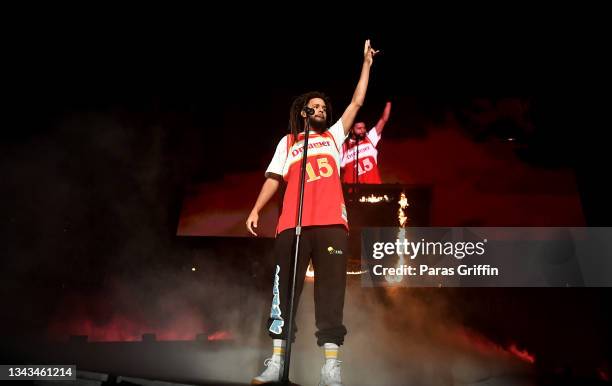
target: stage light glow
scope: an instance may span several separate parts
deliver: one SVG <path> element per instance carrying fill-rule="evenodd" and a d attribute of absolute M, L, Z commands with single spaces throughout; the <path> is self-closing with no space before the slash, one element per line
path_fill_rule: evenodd
<path fill-rule="evenodd" d="M 359 275 L 369 272 L 366 270 L 364 271 L 349 271 L 348 270 L 347 275 Z"/>
<path fill-rule="evenodd" d="M 389 202 L 390 200 L 388 196 L 386 195 L 380 196 L 376 196 L 373 194 L 369 195 L 371 196 L 364 196 L 360 197 L 359 202 L 377 203 L 380 202 Z"/>
<path fill-rule="evenodd" d="M 309 278 L 314 278 L 314 270 L 311 263 L 310 262 L 306 272 L 306 277 Z"/>
<path fill-rule="evenodd" d="M 535 363 L 535 356 L 527 351 L 528 350 L 520 350 L 513 342 L 508 349 L 508 351 L 520 359 L 526 362 L 531 363 Z"/>

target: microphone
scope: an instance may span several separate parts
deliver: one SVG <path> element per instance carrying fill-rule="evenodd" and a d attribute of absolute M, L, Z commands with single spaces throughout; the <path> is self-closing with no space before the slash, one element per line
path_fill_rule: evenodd
<path fill-rule="evenodd" d="M 313 108 L 310 108 L 306 106 L 303 109 L 303 111 L 309 116 L 314 115 L 315 111 Z"/>

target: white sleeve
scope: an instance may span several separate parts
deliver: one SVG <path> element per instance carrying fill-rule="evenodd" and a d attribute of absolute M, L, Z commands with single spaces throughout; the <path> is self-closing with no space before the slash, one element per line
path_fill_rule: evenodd
<path fill-rule="evenodd" d="M 276 150 L 272 159 L 265 173 L 265 177 L 272 177 L 271 174 L 274 174 L 282 177 L 285 164 L 287 157 L 287 136 L 284 136 L 280 141 L 277 146 Z"/>
<path fill-rule="evenodd" d="M 341 151 L 342 147 L 342 145 L 346 139 L 347 135 L 345 135 L 343 124 L 341 119 L 339 119 L 334 125 L 329 128 L 329 131 L 333 138 L 337 146 L 339 151 Z"/>
<path fill-rule="evenodd" d="M 379 135 L 376 129 L 376 127 L 373 127 L 368 133 L 368 138 L 372 143 L 375 148 L 381 138 L 381 135 Z"/>
<path fill-rule="evenodd" d="M 345 148 L 344 144 L 342 145 L 340 145 L 340 163 L 341 161 L 340 167 L 343 168 L 346 166 L 347 162 Z"/>

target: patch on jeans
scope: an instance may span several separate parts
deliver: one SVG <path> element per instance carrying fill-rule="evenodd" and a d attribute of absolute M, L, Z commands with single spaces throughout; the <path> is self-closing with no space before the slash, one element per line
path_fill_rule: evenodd
<path fill-rule="evenodd" d="M 279 278 L 280 266 L 276 264 L 276 271 L 274 280 L 272 305 L 271 309 L 270 316 L 273 320 L 269 328 L 269 331 L 275 334 L 282 334 L 282 328 L 284 325 L 284 321 L 281 316 L 280 301 L 279 282 Z"/>

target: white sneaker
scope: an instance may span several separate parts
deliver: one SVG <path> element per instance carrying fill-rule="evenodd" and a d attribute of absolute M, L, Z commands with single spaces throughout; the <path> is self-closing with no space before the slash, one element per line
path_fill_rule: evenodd
<path fill-rule="evenodd" d="M 331 359 L 326 361 L 321 370 L 321 377 L 320 381 L 319 386 L 342 386 L 341 375 L 340 360 Z"/>
<path fill-rule="evenodd" d="M 280 357 L 274 357 L 269 358 L 264 361 L 264 364 L 267 368 L 258 376 L 252 379 L 251 384 L 257 385 L 262 384 L 276 382 L 280 381 L 281 361 Z"/>

